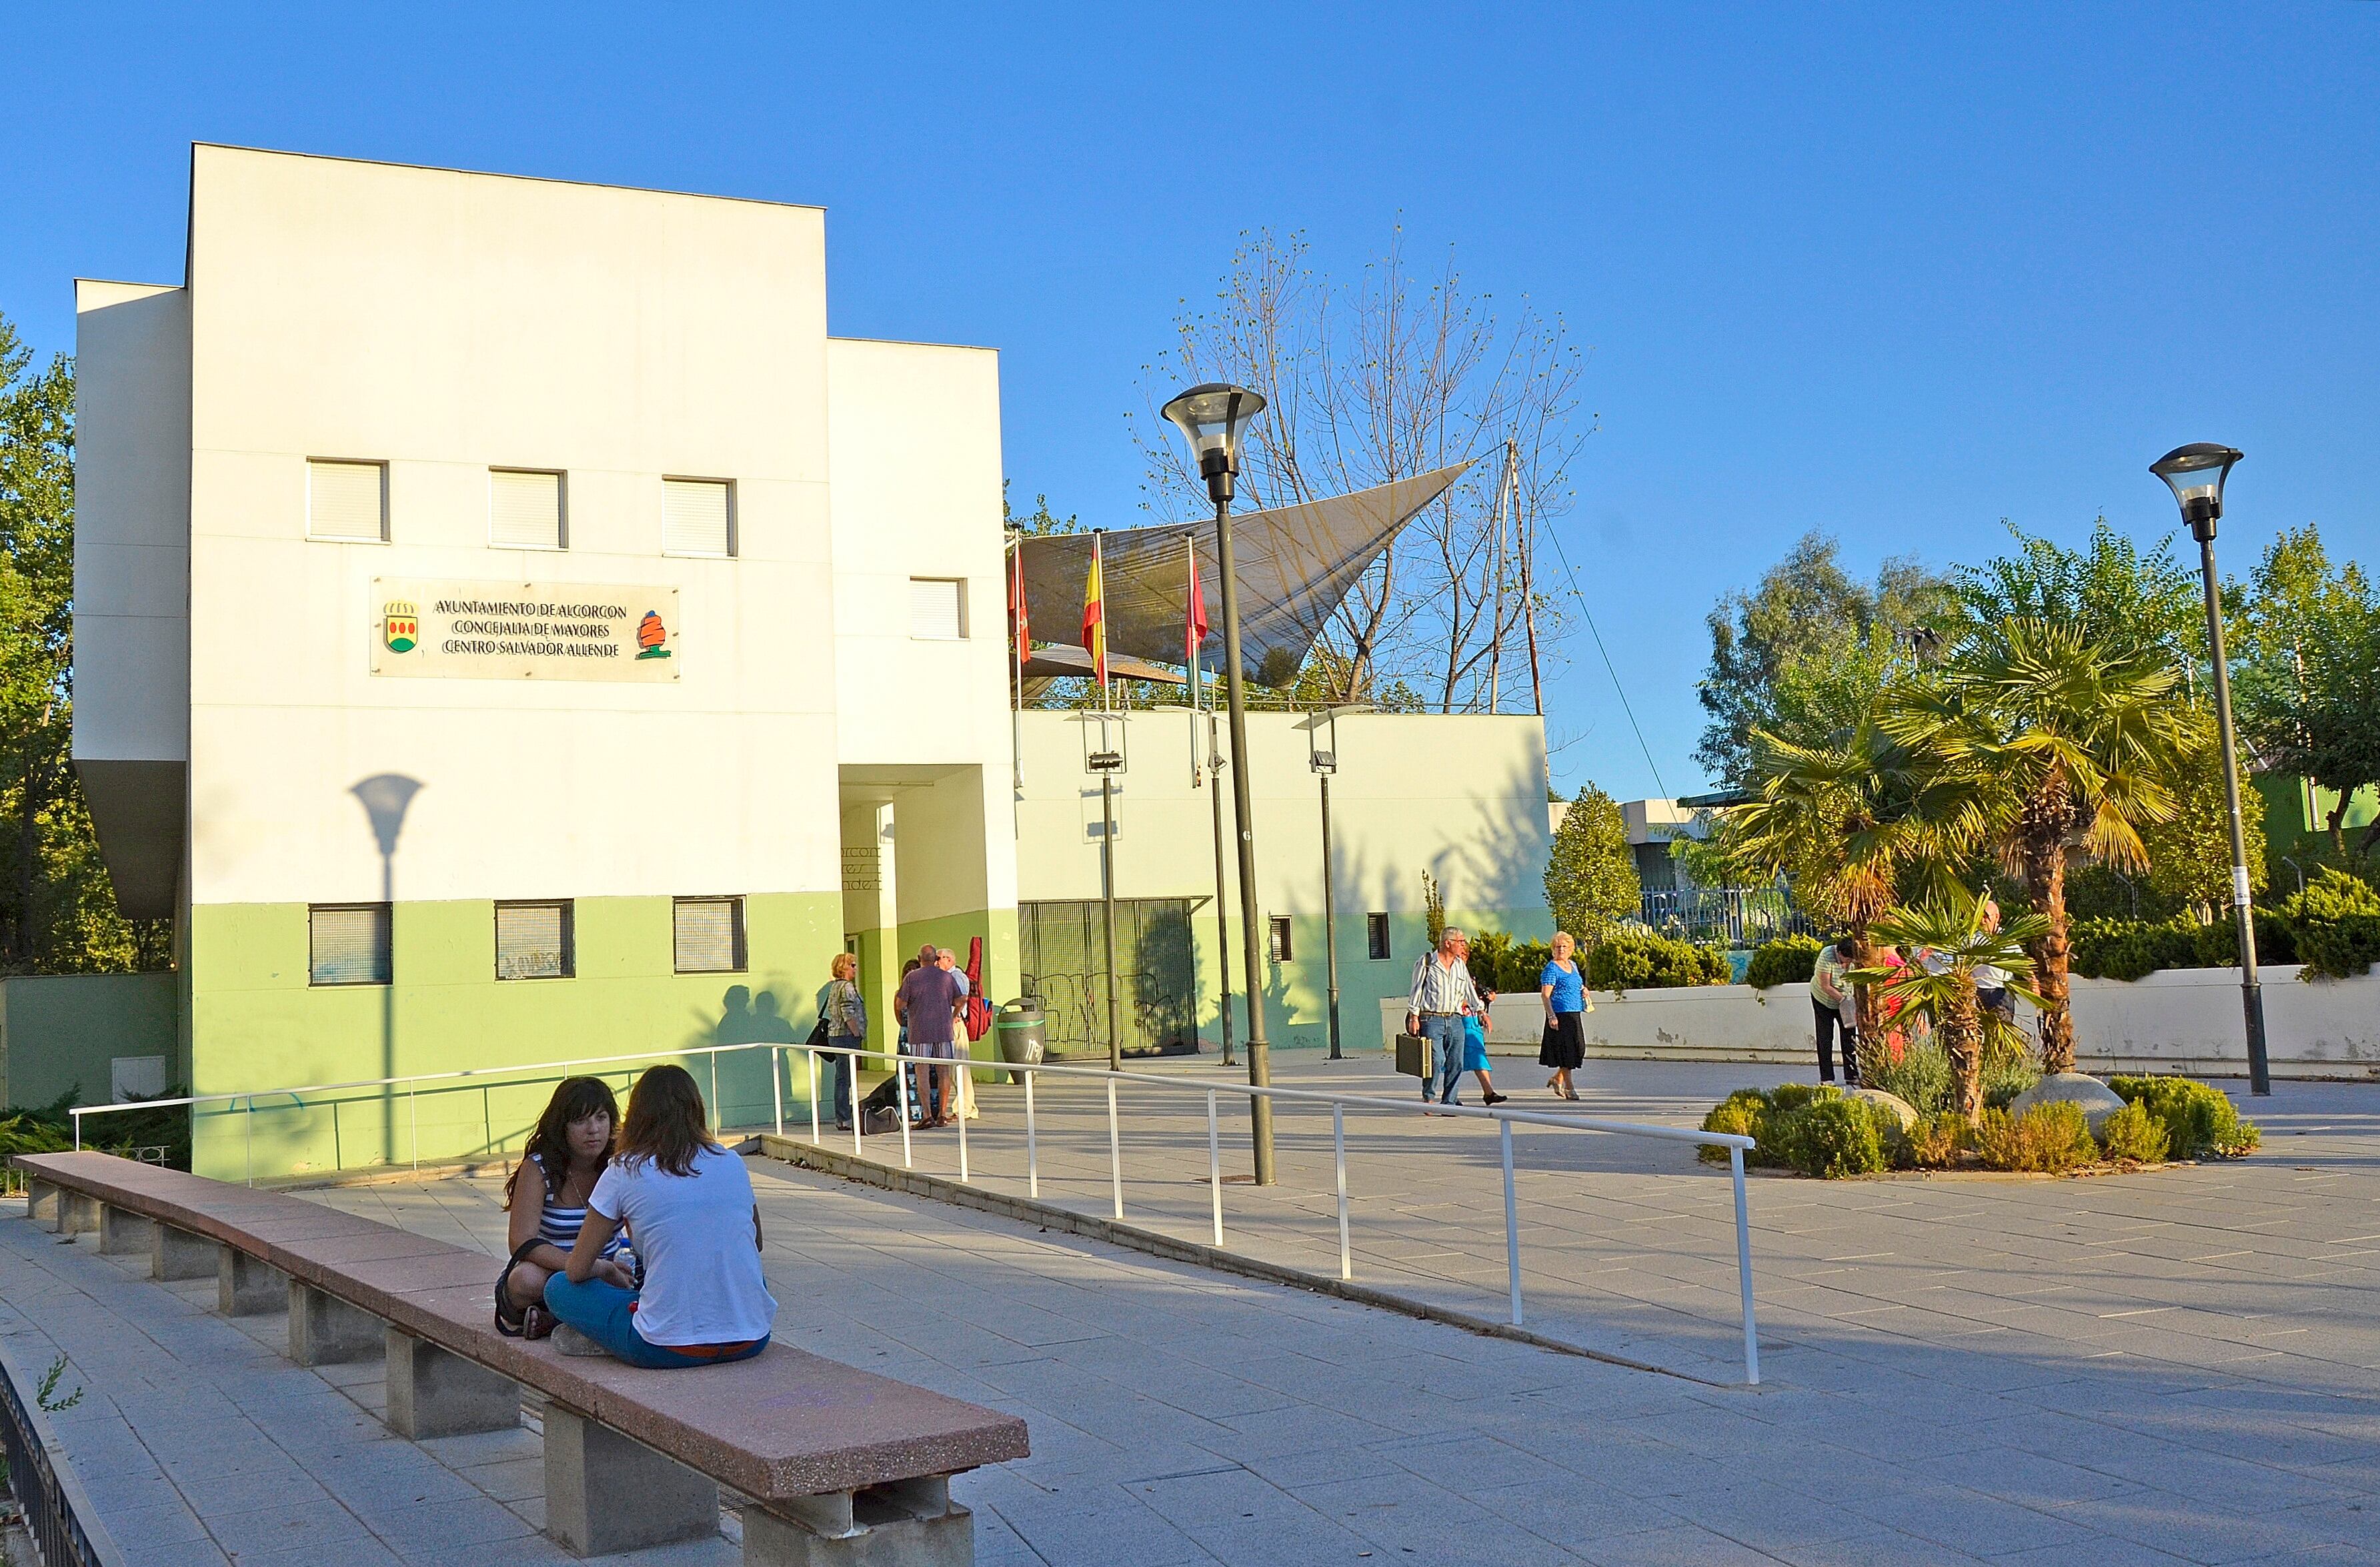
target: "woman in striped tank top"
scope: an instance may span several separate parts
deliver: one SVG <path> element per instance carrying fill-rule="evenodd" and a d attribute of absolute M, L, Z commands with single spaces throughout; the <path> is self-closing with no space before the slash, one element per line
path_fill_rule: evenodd
<path fill-rule="evenodd" d="M 564 1268 L 586 1218 L 588 1197 L 611 1160 L 619 1119 L 614 1093 L 601 1078 L 569 1077 L 557 1086 L 506 1185 L 511 1256 L 496 1284 L 496 1327 L 506 1335 L 542 1339 L 551 1332 L 554 1320 L 542 1301 L 546 1279 Z M 598 1275 L 623 1289 L 636 1288 L 622 1236 L 613 1236 L 597 1265 Z"/>

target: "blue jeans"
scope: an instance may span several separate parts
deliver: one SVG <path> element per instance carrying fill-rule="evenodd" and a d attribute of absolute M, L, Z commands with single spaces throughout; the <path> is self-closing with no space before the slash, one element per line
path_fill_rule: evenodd
<path fill-rule="evenodd" d="M 1420 1020 L 1422 1036 L 1433 1043 L 1435 1065 L 1432 1076 L 1425 1079 L 1421 1097 L 1427 1103 L 1432 1097 L 1432 1087 L 1436 1087 L 1439 1101 L 1451 1104 L 1459 1103 L 1456 1095 L 1464 1058 L 1465 1023 L 1461 1015 L 1424 1015 Z"/>
<path fill-rule="evenodd" d="M 834 1119 L 839 1123 L 849 1123 L 853 1114 L 852 1082 L 854 1056 L 838 1054 L 829 1058 L 832 1063 L 832 1099 Z M 856 1050 L 864 1047 L 864 1040 L 850 1036 L 830 1035 L 829 1043 L 840 1050 Z"/>
<path fill-rule="evenodd" d="M 687 1355 L 645 1341 L 633 1325 L 632 1309 L 638 1298 L 638 1294 L 595 1279 L 578 1284 L 558 1271 L 548 1278 L 544 1292 L 546 1306 L 561 1322 L 587 1335 L 615 1358 L 640 1367 L 664 1369 L 721 1364 L 757 1355 L 769 1342 L 767 1335 L 745 1351 L 712 1356 Z"/>

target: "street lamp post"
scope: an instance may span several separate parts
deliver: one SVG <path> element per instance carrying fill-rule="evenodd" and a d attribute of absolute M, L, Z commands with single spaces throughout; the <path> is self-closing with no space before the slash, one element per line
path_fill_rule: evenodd
<path fill-rule="evenodd" d="M 1247 1067 L 1251 1087 L 1269 1086 L 1269 1053 L 1257 977 L 1265 971 L 1258 944 L 1263 929 L 1257 909 L 1254 836 L 1234 560 L 1230 516 L 1242 433 L 1247 421 L 1265 407 L 1265 399 L 1257 393 L 1227 383 L 1209 383 L 1192 387 L 1171 399 L 1161 412 L 1184 432 L 1214 504 L 1222 621 L 1242 923 L 1243 969 L 1248 1002 Z M 1256 1183 L 1265 1186 L 1274 1183 L 1273 1116 L 1269 1095 L 1253 1095 L 1251 1104 Z"/>
<path fill-rule="evenodd" d="M 2243 456 L 2238 449 L 2204 443 L 2178 447 L 2151 466 L 2151 471 L 2169 486 L 2200 548 L 2202 578 L 2232 857 L 2232 890 L 2240 969 L 2245 1032 L 2252 1094 L 2270 1095 L 2270 1076 L 2252 921 L 2252 899 L 2240 798 L 2236 747 L 2213 545 L 2228 472 Z"/>
<path fill-rule="evenodd" d="M 1318 778 L 1320 796 L 1321 860 L 1327 971 L 1329 1060 L 1342 1060 L 1341 1045 L 1339 971 L 1335 938 L 1335 885 L 1330 814 L 1330 781 L 1337 769 L 1336 718 L 1342 712 L 1370 711 L 1368 702 L 1330 707 L 1308 720 L 1305 725 L 1309 737 L 1309 766 Z"/>

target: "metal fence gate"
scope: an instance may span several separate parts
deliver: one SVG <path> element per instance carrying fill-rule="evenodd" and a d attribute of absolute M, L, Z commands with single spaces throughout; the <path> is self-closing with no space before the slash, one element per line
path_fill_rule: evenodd
<path fill-rule="evenodd" d="M 1191 899 L 1117 899 L 1118 1022 L 1122 1051 L 1130 1057 L 1195 1051 L 1197 1039 L 1197 982 L 1190 921 Z M 1047 1014 L 1047 1048 L 1060 1056 L 1106 1056 L 1107 1041 L 1103 904 L 1098 901 L 1045 901 L 1019 905 L 1021 966 L 1026 992 L 1039 995 Z"/>

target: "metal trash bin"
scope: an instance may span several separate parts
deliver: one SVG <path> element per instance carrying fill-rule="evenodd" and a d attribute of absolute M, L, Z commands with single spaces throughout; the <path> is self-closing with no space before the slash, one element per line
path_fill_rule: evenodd
<path fill-rule="evenodd" d="M 1038 1065 L 1045 1058 L 1047 1026 L 1046 1014 L 1038 997 L 1022 997 L 1003 1003 L 993 1025 L 1001 1060 L 1013 1064 Z"/>

